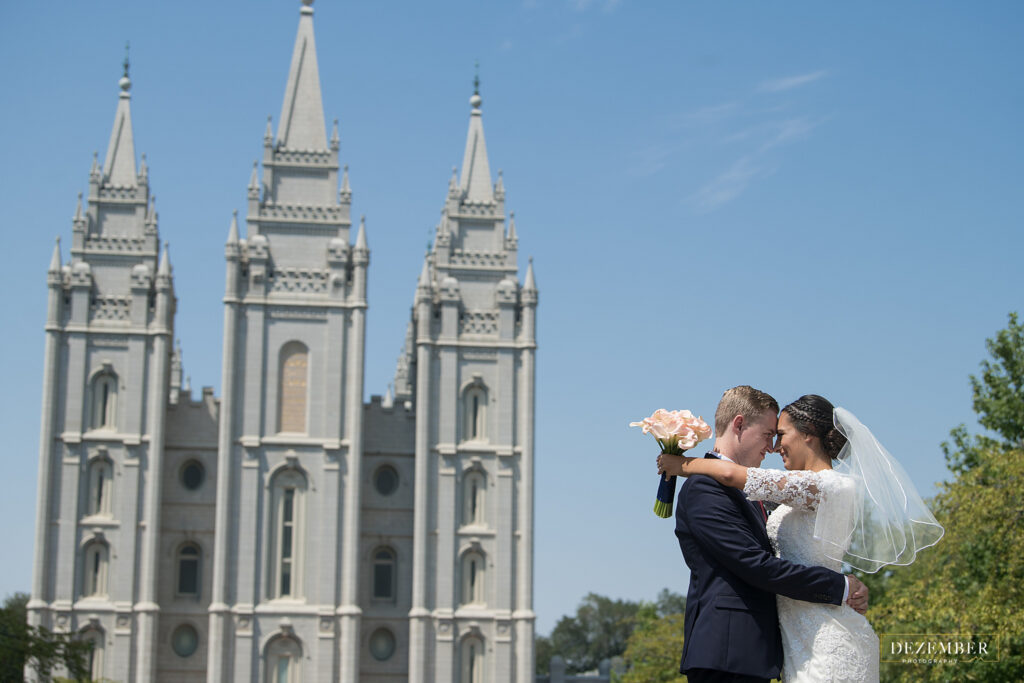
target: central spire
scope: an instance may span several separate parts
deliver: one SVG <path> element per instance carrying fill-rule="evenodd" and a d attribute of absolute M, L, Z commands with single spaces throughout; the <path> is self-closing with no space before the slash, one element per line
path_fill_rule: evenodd
<path fill-rule="evenodd" d="M 119 82 L 121 92 L 103 169 L 103 184 L 122 187 L 135 187 L 137 183 L 135 157 L 130 108 L 130 94 L 131 82 L 129 76 L 129 62 L 126 44 L 126 52 L 123 75 Z"/>
<path fill-rule="evenodd" d="M 278 129 L 278 141 L 284 148 L 295 150 L 327 150 L 327 144 L 313 26 L 313 0 L 303 0 L 299 24 Z"/>
<path fill-rule="evenodd" d="M 475 202 L 492 202 L 494 198 L 484 135 L 481 110 L 482 100 L 479 94 L 479 75 L 474 78 L 474 93 L 470 99 L 472 110 L 462 168 L 460 188 L 466 201 Z"/>

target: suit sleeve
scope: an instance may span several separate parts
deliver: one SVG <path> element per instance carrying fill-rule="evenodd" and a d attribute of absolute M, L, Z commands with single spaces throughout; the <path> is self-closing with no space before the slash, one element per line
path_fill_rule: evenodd
<path fill-rule="evenodd" d="M 684 490 L 680 502 L 687 519 L 687 527 L 697 543 L 722 565 L 746 583 L 762 590 L 809 602 L 841 604 L 847 580 L 843 575 L 822 567 L 810 567 L 789 562 L 775 557 L 764 549 L 749 526 L 749 522 L 737 507 L 736 503 L 711 477 L 695 476 Z"/>

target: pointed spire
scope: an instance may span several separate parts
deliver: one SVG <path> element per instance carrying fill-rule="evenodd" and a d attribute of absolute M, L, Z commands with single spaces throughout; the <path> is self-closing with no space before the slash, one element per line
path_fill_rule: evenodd
<path fill-rule="evenodd" d="M 361 216 L 355 247 L 355 248 L 364 250 L 368 249 L 366 234 L 365 219 L 365 215 Z"/>
<path fill-rule="evenodd" d="M 481 109 L 482 99 L 479 94 L 479 76 L 477 75 L 474 82 L 474 93 L 470 100 L 472 109 L 463 162 L 460 188 L 468 201 L 485 202 L 494 201 L 493 192 L 484 136 Z"/>
<path fill-rule="evenodd" d="M 392 408 L 393 404 L 392 383 L 389 381 L 387 390 L 381 404 L 383 408 Z"/>
<path fill-rule="evenodd" d="M 511 211 L 510 216 L 509 225 L 507 235 L 507 239 L 510 241 L 517 241 L 517 234 L 515 222 L 515 213 Z"/>
<path fill-rule="evenodd" d="M 264 142 L 265 146 L 271 146 L 273 142 L 272 117 L 271 115 L 268 115 L 264 138 Z"/>
<path fill-rule="evenodd" d="M 60 237 L 58 236 L 55 243 L 54 249 L 48 271 L 50 273 L 59 273 L 61 269 Z"/>
<path fill-rule="evenodd" d="M 121 90 L 113 127 L 103 168 L 103 177 L 107 183 L 114 186 L 129 187 L 136 187 L 137 180 L 134 145 L 130 109 L 130 94 L 131 82 L 128 75 L 129 62 L 126 54 L 124 65 L 124 74 L 119 83 Z"/>
<path fill-rule="evenodd" d="M 429 253 L 425 256 L 423 266 L 417 284 L 420 289 L 430 289 Z"/>
<path fill-rule="evenodd" d="M 338 120 L 336 117 L 333 121 L 332 136 L 331 134 L 330 145 L 332 150 L 336 150 L 340 148 L 339 127 Z"/>
<path fill-rule="evenodd" d="M 504 196 L 503 171 L 499 168 L 498 175 L 498 179 L 494 187 L 494 192 L 495 196 L 500 198 Z"/>
<path fill-rule="evenodd" d="M 192 388 L 191 383 L 191 379 L 190 375 L 186 375 L 185 381 L 182 387 L 182 391 L 190 395 L 191 395 Z"/>
<path fill-rule="evenodd" d="M 165 242 L 158 270 L 158 276 L 170 277 L 171 273 L 171 269 L 169 261 L 169 243 Z"/>
<path fill-rule="evenodd" d="M 239 239 L 238 220 L 237 221 L 238 211 L 234 209 L 232 219 L 229 230 L 229 234 L 227 240 L 227 245 L 234 245 L 238 243 Z"/>
<path fill-rule="evenodd" d="M 349 181 L 349 168 L 347 164 L 343 168 L 343 173 L 341 185 L 339 192 L 339 201 L 343 202 L 347 202 L 351 201 L 352 193 Z"/>
<path fill-rule="evenodd" d="M 258 174 L 258 161 L 254 161 L 248 189 L 248 196 L 251 198 L 258 198 L 259 194 L 260 184 Z"/>
<path fill-rule="evenodd" d="M 296 150 L 326 150 L 326 135 L 314 35 L 312 0 L 303 0 L 303 4 L 280 118 L 277 139 L 283 147 Z"/>
<path fill-rule="evenodd" d="M 457 167 L 453 166 L 452 168 L 452 172 L 449 183 L 449 195 L 457 195 L 458 191 L 458 171 Z"/>
<path fill-rule="evenodd" d="M 90 181 L 98 182 L 100 178 L 101 173 L 98 161 L 98 152 L 94 151 L 92 163 L 90 170 Z"/>
<path fill-rule="evenodd" d="M 82 220 L 83 216 L 82 201 L 83 194 L 79 191 L 77 199 L 76 211 L 73 219 L 76 223 Z"/>
<path fill-rule="evenodd" d="M 533 263 L 533 258 L 530 257 L 527 271 L 524 283 L 524 290 L 532 291 L 536 291 L 536 287 Z"/>

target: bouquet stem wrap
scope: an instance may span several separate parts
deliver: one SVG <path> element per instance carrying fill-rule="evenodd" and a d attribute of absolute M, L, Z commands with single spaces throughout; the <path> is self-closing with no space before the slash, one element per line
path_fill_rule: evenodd
<path fill-rule="evenodd" d="M 661 518 L 669 518 L 672 514 L 672 507 L 675 495 L 677 477 L 665 475 L 661 477 L 654 506 L 654 511 L 657 516 Z"/>
<path fill-rule="evenodd" d="M 712 430 L 702 418 L 695 416 L 688 410 L 669 411 L 659 408 L 649 417 L 637 422 L 630 423 L 630 426 L 640 426 L 645 434 L 649 433 L 654 436 L 664 454 L 680 455 L 701 441 L 711 436 Z M 655 514 L 661 518 L 671 517 L 676 485 L 676 476 L 659 476 L 660 481 L 654 508 Z"/>

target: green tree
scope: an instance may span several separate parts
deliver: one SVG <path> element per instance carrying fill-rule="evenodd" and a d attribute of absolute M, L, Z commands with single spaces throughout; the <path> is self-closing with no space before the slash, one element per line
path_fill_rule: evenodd
<path fill-rule="evenodd" d="M 884 681 L 1024 681 L 1024 611 L 1020 610 L 1024 600 L 1024 329 L 1015 313 L 1010 313 L 1008 327 L 986 342 L 992 360 L 982 361 L 980 377 L 970 376 L 974 408 L 980 424 L 996 436 L 971 436 L 963 424 L 952 431 L 953 444 L 942 444 L 954 479 L 942 485 L 940 493 L 931 501 L 931 508 L 946 534 L 936 547 L 924 550 L 910 566 L 894 568 L 877 576 L 863 576 L 871 589 L 871 608 L 867 616 L 878 634 L 965 634 L 994 635 L 999 648 L 999 662 L 959 661 L 955 664 L 882 664 Z"/>
<path fill-rule="evenodd" d="M 91 644 L 77 639 L 71 634 L 52 633 L 48 629 L 30 626 L 27 622 L 27 605 L 29 597 L 26 593 L 16 593 L 6 598 L 0 613 L 0 681 L 21 681 L 26 664 L 30 666 L 43 678 L 47 678 L 52 670 L 59 666 L 65 667 L 76 681 L 88 681 L 86 663 Z"/>
<path fill-rule="evenodd" d="M 648 606 L 649 610 L 641 612 L 638 616 L 638 624 L 630 636 L 624 655 L 627 671 L 621 679 L 622 683 L 661 683 L 673 681 L 685 681 L 686 677 L 678 673 L 679 664 L 684 637 L 685 596 L 663 588 L 654 603 Z"/>
<path fill-rule="evenodd" d="M 663 588 L 655 602 L 635 602 L 624 600 L 617 600 L 591 593 L 585 596 L 579 605 L 574 616 L 563 616 L 557 623 L 549 637 L 539 636 L 535 642 L 537 674 L 547 674 L 551 657 L 557 654 L 565 660 L 567 673 L 578 673 L 597 669 L 602 661 L 622 656 L 626 649 L 626 644 L 637 625 L 655 620 L 659 617 L 683 609 L 686 599 L 681 595 Z"/>
<path fill-rule="evenodd" d="M 1024 449 L 1024 328 L 1015 312 L 1010 312 L 1008 327 L 997 332 L 996 337 L 986 340 L 986 347 L 992 359 L 981 361 L 981 376 L 970 375 L 973 398 L 973 408 L 980 424 L 1000 438 L 983 435 L 972 436 L 963 423 L 951 431 L 952 444 L 948 442 L 941 444 L 949 466 L 954 473 L 961 473 L 976 467 L 983 452 L 994 450 Z"/>
<path fill-rule="evenodd" d="M 932 501 L 932 508 L 946 534 L 936 547 L 924 550 L 912 565 L 891 570 L 881 597 L 872 592 L 872 607 L 867 615 L 877 633 L 882 634 L 995 634 L 999 649 L 999 662 L 961 661 L 954 665 L 883 664 L 883 679 L 895 681 L 1024 681 L 1024 611 L 1020 610 L 1024 600 L 1024 451 L 981 450 L 973 467 L 948 484 Z"/>
<path fill-rule="evenodd" d="M 613 599 L 590 592 L 582 600 L 574 617 L 563 617 L 556 625 L 551 635 L 551 642 L 554 653 L 562 656 L 566 663 L 568 673 L 578 673 L 596 669 L 602 661 L 622 654 L 625 650 L 627 641 L 633 629 L 637 613 L 641 607 L 641 603 Z"/>

